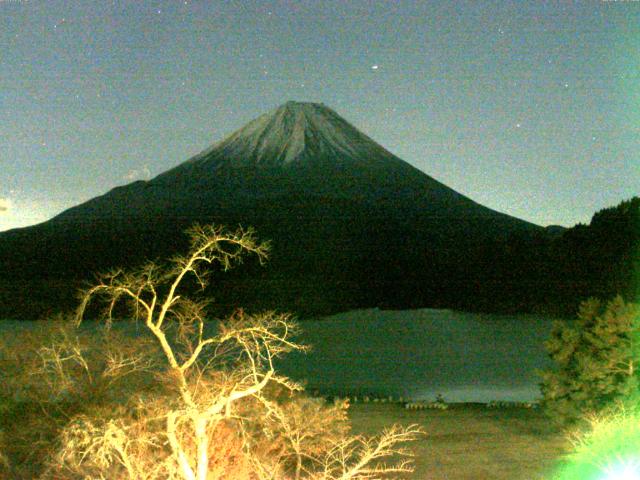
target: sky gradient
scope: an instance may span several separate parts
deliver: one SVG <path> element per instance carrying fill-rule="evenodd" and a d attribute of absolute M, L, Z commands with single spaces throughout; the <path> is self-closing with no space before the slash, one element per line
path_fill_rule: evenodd
<path fill-rule="evenodd" d="M 439 2 L 415 1 L 118 1 L 0 0 L 0 231 L 43 221 L 63 210 L 133 180 L 148 179 L 180 163 L 262 114 L 289 100 L 323 102 L 390 151 L 446 185 L 488 207 L 541 225 L 587 223 L 595 211 L 640 194 L 640 1 L 500 1 Z"/>

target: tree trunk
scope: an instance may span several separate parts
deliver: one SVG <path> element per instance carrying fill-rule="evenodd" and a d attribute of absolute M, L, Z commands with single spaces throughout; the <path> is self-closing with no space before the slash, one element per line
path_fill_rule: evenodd
<path fill-rule="evenodd" d="M 207 480 L 208 472 L 209 469 L 208 448 L 207 423 L 206 418 L 194 418 L 195 433 L 197 445 L 197 480 Z"/>

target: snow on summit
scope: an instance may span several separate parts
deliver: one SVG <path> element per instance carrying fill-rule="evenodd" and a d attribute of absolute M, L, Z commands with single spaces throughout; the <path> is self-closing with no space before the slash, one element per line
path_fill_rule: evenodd
<path fill-rule="evenodd" d="M 359 131 L 331 109 L 322 104 L 290 101 L 274 110 L 255 119 L 223 140 L 191 159 L 193 163 L 204 164 L 223 159 L 232 167 L 261 166 L 284 166 L 297 162 L 308 161 L 319 162 L 323 161 L 342 162 L 373 162 L 394 157 L 389 152 Z"/>

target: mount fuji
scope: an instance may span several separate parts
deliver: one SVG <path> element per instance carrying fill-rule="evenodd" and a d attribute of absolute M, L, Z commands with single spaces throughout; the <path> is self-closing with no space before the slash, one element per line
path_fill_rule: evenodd
<path fill-rule="evenodd" d="M 0 314 L 15 316 L 30 310 L 34 317 L 57 306 L 72 306 L 71 293 L 77 284 L 94 272 L 172 255 L 186 247 L 182 231 L 194 222 L 254 226 L 260 238 L 272 240 L 273 250 L 266 270 L 251 264 L 219 277 L 212 293 L 220 305 L 287 309 L 303 314 L 327 313 L 352 308 L 373 306 L 403 308 L 423 306 L 458 307 L 463 297 L 490 306 L 496 294 L 488 286 L 503 281 L 492 268 L 505 241 L 515 236 L 542 235 L 543 228 L 482 206 L 403 161 L 358 130 L 330 108 L 316 103 L 289 102 L 259 117 L 196 156 L 150 180 L 130 183 L 72 208 L 39 225 L 0 233 L 0 282 L 6 298 L 0 298 Z"/>

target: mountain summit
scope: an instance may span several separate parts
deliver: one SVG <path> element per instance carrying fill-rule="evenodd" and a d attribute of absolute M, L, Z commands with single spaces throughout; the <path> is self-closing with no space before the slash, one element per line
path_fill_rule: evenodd
<path fill-rule="evenodd" d="M 241 192 L 254 197 L 269 198 L 293 195 L 311 200 L 316 197 L 338 197 L 371 202 L 397 202 L 403 199 L 416 202 L 416 206 L 424 201 L 448 204 L 449 208 L 461 203 L 484 214 L 490 211 L 473 202 L 397 157 L 356 128 L 330 108 L 322 104 L 290 101 L 268 113 L 261 115 L 227 137 L 183 163 L 151 180 L 147 186 L 156 190 L 181 191 L 200 196 L 236 196 Z"/>
<path fill-rule="evenodd" d="M 273 247 L 268 270 L 249 270 L 244 278 L 239 272 L 218 284 L 217 299 L 227 305 L 284 309 L 307 313 L 324 313 L 357 307 L 382 306 L 454 306 L 459 297 L 471 302 L 479 285 L 497 281 L 491 270 L 506 238 L 544 231 L 540 227 L 492 210 L 469 199 L 393 155 L 325 105 L 313 103 L 288 102 L 269 113 L 260 116 L 210 148 L 149 181 L 139 181 L 115 188 L 103 195 L 72 208 L 43 224 L 0 234 L 0 285 L 8 291 L 15 285 L 26 284 L 8 295 L 10 299 L 34 291 L 33 282 L 41 284 L 44 305 L 53 298 L 61 305 L 71 305 L 72 287 L 93 272 L 168 256 L 185 248 L 183 230 L 194 222 L 254 226 L 261 238 L 272 239 Z"/>
<path fill-rule="evenodd" d="M 338 161 L 344 164 L 365 161 L 369 163 L 381 162 L 394 156 L 364 134 L 359 131 L 335 112 L 322 104 L 289 101 L 273 111 L 258 117 L 223 140 L 189 160 L 188 164 L 201 167 L 218 166 L 220 162 L 232 167 L 285 167 L 292 164 L 310 162 L 317 164 L 328 161 Z"/>

